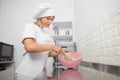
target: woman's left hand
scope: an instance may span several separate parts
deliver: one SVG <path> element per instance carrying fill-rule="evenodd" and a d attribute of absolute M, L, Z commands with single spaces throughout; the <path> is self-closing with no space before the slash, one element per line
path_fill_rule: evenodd
<path fill-rule="evenodd" d="M 49 57 L 53 57 L 58 55 L 60 54 L 54 51 L 50 51 L 49 53 Z"/>

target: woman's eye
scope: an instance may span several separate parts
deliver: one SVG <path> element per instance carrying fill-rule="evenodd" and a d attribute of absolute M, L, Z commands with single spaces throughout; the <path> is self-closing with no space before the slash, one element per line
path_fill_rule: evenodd
<path fill-rule="evenodd" d="M 47 20 L 51 20 L 49 19 L 51 18 L 47 17 L 46 16 Z"/>
<path fill-rule="evenodd" d="M 46 17 L 47 20 L 49 20 L 53 21 L 54 19 L 55 18 Z"/>

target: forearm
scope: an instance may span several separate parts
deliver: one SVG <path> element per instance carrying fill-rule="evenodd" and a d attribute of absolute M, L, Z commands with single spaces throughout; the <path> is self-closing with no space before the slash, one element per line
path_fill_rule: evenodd
<path fill-rule="evenodd" d="M 25 39 L 23 42 L 25 48 L 27 52 L 33 53 L 44 52 L 42 51 L 47 51 L 51 50 L 57 52 L 62 52 L 61 47 L 55 45 L 43 44 L 38 44 L 34 42 L 36 41 L 32 38 L 27 38 L 29 39 Z"/>
<path fill-rule="evenodd" d="M 31 44 L 30 46 L 25 48 L 27 52 L 36 53 L 46 51 L 52 50 L 52 45 L 39 44 Z"/>

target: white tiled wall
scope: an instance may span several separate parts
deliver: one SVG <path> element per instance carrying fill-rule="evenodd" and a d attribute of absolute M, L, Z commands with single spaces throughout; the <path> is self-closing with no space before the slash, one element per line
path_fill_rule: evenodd
<path fill-rule="evenodd" d="M 115 65 L 120 65 L 120 9 L 118 9 L 105 19 L 101 21 L 95 25 L 91 27 L 91 31 L 86 35 L 82 37 L 79 41 L 78 43 L 77 41 L 77 49 L 83 56 L 83 61 L 88 61 L 100 63 Z"/>

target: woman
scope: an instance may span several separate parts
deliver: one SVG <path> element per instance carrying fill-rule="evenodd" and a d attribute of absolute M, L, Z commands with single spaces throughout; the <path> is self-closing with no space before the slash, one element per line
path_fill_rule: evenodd
<path fill-rule="evenodd" d="M 47 33 L 44 28 L 49 28 L 51 24 L 55 17 L 54 11 L 52 7 L 50 7 L 52 6 L 46 3 L 42 3 L 38 5 L 38 7 L 33 15 L 33 17 L 36 21 L 34 23 L 30 23 L 25 26 L 23 33 L 23 37 L 22 42 L 26 51 L 25 55 L 24 53 L 24 58 L 21 64 L 17 67 L 16 71 L 17 75 L 17 79 L 20 80 L 24 80 L 27 76 L 27 78 L 29 77 L 29 80 L 30 80 L 31 77 L 31 79 L 35 79 L 36 77 L 40 76 L 41 72 L 45 69 L 43 68 L 47 68 L 47 69 L 52 71 L 52 67 L 53 59 L 52 57 L 56 56 L 64 52 L 60 46 L 58 46 L 54 45 L 54 41 L 52 37 L 48 34 Z M 48 58 L 49 57 L 51 58 Z"/>

